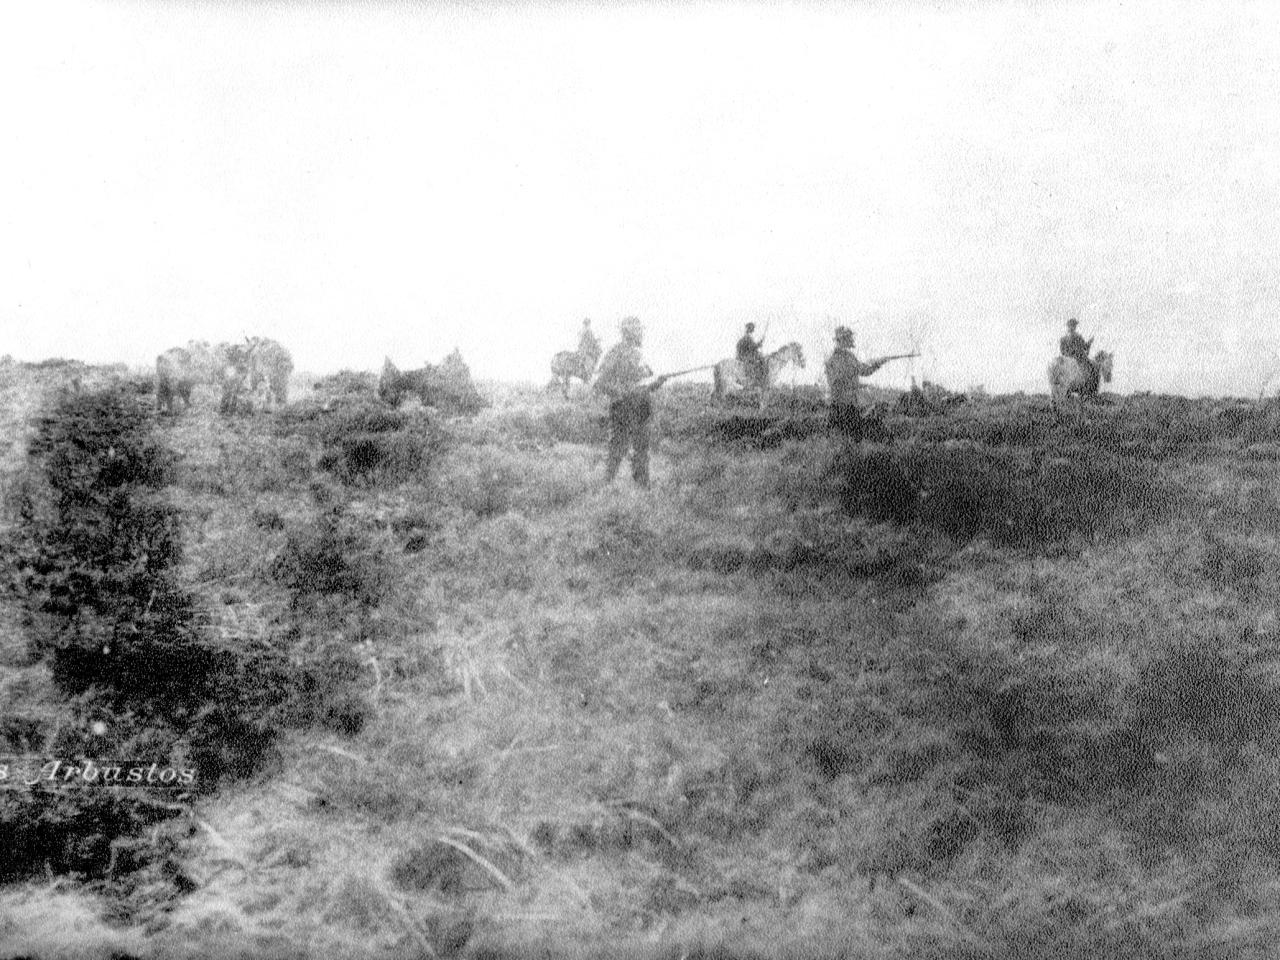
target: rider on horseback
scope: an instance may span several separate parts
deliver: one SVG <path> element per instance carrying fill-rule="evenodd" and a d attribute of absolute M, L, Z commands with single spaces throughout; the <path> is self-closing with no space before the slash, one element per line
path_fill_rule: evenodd
<path fill-rule="evenodd" d="M 1075 318 L 1070 318 L 1067 323 L 1068 333 L 1060 339 L 1060 355 L 1074 360 L 1082 366 L 1092 384 L 1092 389 L 1095 393 L 1099 385 L 1099 375 L 1096 365 L 1091 359 L 1089 353 L 1092 343 L 1092 338 L 1086 340 L 1077 332 L 1078 322 Z"/>
<path fill-rule="evenodd" d="M 764 344 L 764 336 L 757 340 L 753 335 L 756 331 L 756 324 L 748 323 L 746 329 L 738 340 L 734 353 L 742 367 L 743 378 L 752 386 L 759 390 L 763 390 L 767 384 L 769 369 L 760 353 L 760 349 Z"/>

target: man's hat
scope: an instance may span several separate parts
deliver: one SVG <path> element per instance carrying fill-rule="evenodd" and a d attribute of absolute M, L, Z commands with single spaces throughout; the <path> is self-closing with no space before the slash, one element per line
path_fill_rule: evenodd
<path fill-rule="evenodd" d="M 621 321 L 619 325 L 619 331 L 624 336 L 642 337 L 643 333 L 643 326 L 638 317 L 632 316 L 628 316 Z"/>
<path fill-rule="evenodd" d="M 837 344 L 852 343 L 854 340 L 854 335 L 852 330 L 845 326 L 838 326 L 835 330 L 834 334 Z"/>
<path fill-rule="evenodd" d="M 754 322 L 749 322 L 745 324 L 747 332 L 754 331 L 755 327 Z"/>
<path fill-rule="evenodd" d="M 1072 318 L 1067 321 L 1068 328 L 1069 327 L 1075 328 L 1074 327 L 1078 326 L 1078 321 L 1076 318 Z"/>

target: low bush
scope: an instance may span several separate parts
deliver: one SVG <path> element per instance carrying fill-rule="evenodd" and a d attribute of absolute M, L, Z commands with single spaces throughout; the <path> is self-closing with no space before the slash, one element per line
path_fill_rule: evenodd
<path fill-rule="evenodd" d="M 980 448 L 965 444 L 939 446 L 916 444 L 887 448 L 850 448 L 834 460 L 833 470 L 839 502 L 848 513 L 903 524 L 921 523 L 962 541 L 985 535 L 998 544 L 1027 547 L 1057 543 L 1077 534 L 1089 536 L 1116 525 L 1128 528 L 1160 511 L 1169 499 L 1149 467 L 1139 462 L 1097 453 L 1087 459 L 1037 457 L 1017 450 Z"/>
<path fill-rule="evenodd" d="M 277 699 L 277 719 L 293 726 L 319 724 L 349 735 L 358 732 L 367 718 L 369 708 L 356 686 L 363 669 L 355 652 L 355 644 L 374 639 L 371 614 L 383 600 L 391 580 L 388 553 L 373 542 L 367 530 L 347 514 L 340 494 L 319 484 L 312 490 L 319 504 L 315 519 L 288 528 L 286 543 L 271 566 L 272 577 L 289 591 L 289 605 L 274 623 L 270 650 L 285 652 L 272 664 L 282 696 Z"/>
<path fill-rule="evenodd" d="M 306 607 L 331 600 L 341 603 L 353 602 L 368 610 L 376 607 L 386 588 L 383 554 L 372 545 L 366 532 L 345 513 L 341 502 L 327 502 L 322 505 L 316 520 L 288 529 L 286 545 L 274 562 L 272 570 L 274 578 L 289 590 L 294 608 Z"/>
<path fill-rule="evenodd" d="M 333 374 L 322 377 L 314 383 L 313 388 L 316 395 L 326 400 L 347 401 L 351 400 L 372 402 L 376 399 L 378 390 L 378 379 L 376 374 L 366 371 L 356 371 L 345 369 Z"/>
<path fill-rule="evenodd" d="M 406 413 L 390 409 L 380 404 L 366 402 L 348 403 L 327 407 L 312 402 L 295 405 L 282 413 L 278 420 L 278 430 L 311 438 L 320 445 L 319 467 L 346 484 L 364 486 L 399 483 L 424 478 L 444 444 L 444 435 L 424 413 Z"/>

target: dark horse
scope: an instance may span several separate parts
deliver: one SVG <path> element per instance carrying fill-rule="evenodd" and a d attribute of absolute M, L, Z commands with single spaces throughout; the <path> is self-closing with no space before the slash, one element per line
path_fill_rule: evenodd
<path fill-rule="evenodd" d="M 589 383 L 600 356 L 598 348 L 594 351 L 585 350 L 580 347 L 577 351 L 559 351 L 554 355 L 551 365 L 553 379 L 549 385 L 549 389 L 558 386 L 566 400 L 569 396 L 571 379 L 578 378 L 585 384 Z"/>
<path fill-rule="evenodd" d="M 388 357 L 385 361 L 378 388 L 379 399 L 397 409 L 407 396 L 417 397 L 423 406 L 436 408 L 446 413 L 473 414 L 488 405 L 473 383 L 469 369 L 456 349 L 441 364 L 434 366 L 429 364 L 420 369 L 400 372 Z"/>

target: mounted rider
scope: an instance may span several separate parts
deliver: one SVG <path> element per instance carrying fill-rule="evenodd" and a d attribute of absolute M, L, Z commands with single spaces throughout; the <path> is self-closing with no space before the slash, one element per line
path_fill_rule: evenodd
<path fill-rule="evenodd" d="M 1067 323 L 1068 334 L 1060 338 L 1060 355 L 1074 360 L 1081 365 L 1092 385 L 1092 389 L 1095 393 L 1099 384 L 1099 375 L 1096 365 L 1090 357 L 1090 351 L 1093 339 L 1086 340 L 1077 332 L 1078 322 L 1076 318 L 1070 318 Z"/>
<path fill-rule="evenodd" d="M 761 352 L 764 340 L 762 335 L 758 340 L 754 337 L 755 323 L 748 322 L 742 335 L 737 342 L 735 350 L 735 357 L 742 366 L 744 382 L 757 389 L 763 389 L 767 384 L 767 364 Z"/>

